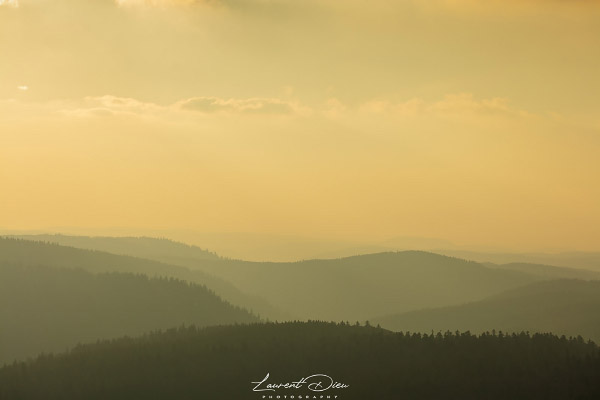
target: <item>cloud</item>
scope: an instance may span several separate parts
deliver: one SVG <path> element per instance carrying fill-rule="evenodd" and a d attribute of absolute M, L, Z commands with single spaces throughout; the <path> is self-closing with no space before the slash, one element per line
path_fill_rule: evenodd
<path fill-rule="evenodd" d="M 537 115 L 515 107 L 505 98 L 495 97 L 480 99 L 469 93 L 447 94 L 441 100 L 427 101 L 417 97 L 400 103 L 385 99 L 372 100 L 355 106 L 347 104 L 336 98 L 330 98 L 323 103 L 311 106 L 300 102 L 278 98 L 228 98 L 201 96 L 184 99 L 165 105 L 140 100 L 133 98 L 109 95 L 46 103 L 44 109 L 68 116 L 93 118 L 126 116 L 153 119 L 182 119 L 215 116 L 297 116 L 308 117 L 318 115 L 334 120 L 352 120 L 356 117 L 365 117 L 371 121 L 373 117 L 383 120 L 409 119 L 418 117 L 465 118 L 476 117 L 480 118 L 497 117 L 508 119 Z M 31 107 L 34 103 L 18 103 L 25 107 Z"/>
<path fill-rule="evenodd" d="M 109 117 L 113 117 L 119 114 L 111 110 L 106 108 L 77 108 L 75 109 L 65 109 L 61 110 L 63 114 L 72 117 L 87 118 L 96 117 L 100 118 Z"/>
<path fill-rule="evenodd" d="M 165 108 L 156 104 L 148 102 L 145 102 L 131 98 L 127 98 L 108 95 L 98 97 L 89 97 L 85 98 L 85 102 L 89 104 L 97 104 L 108 109 L 134 113 L 143 113 L 157 111 Z"/>
<path fill-rule="evenodd" d="M 208 0 L 204 1 L 194 0 L 115 0 L 116 4 L 123 7 L 134 6 L 156 6 L 160 7 L 171 6 L 183 6 L 196 4 L 203 3 L 208 3 L 212 1 Z"/>
<path fill-rule="evenodd" d="M 153 119 L 162 118 L 180 118 L 185 116 L 232 115 L 248 116 L 253 115 L 276 116 L 307 115 L 312 114 L 312 109 L 299 103 L 276 98 L 233 98 L 227 99 L 216 97 L 195 97 L 181 100 L 171 104 L 163 105 L 131 98 L 106 95 L 97 97 L 87 97 L 81 100 L 64 101 L 56 107 L 61 114 L 77 117 L 134 116 Z"/>
<path fill-rule="evenodd" d="M 215 113 L 258 114 L 287 115 L 295 113 L 300 107 L 296 104 L 279 99 L 273 98 L 226 99 L 214 97 L 195 97 L 178 102 L 176 105 L 181 110 L 193 111 L 210 114 Z"/>
<path fill-rule="evenodd" d="M 144 102 L 131 98 L 120 97 L 108 95 L 97 97 L 85 97 L 82 101 L 68 102 L 62 105 L 60 112 L 69 116 L 82 117 L 103 117 L 123 115 L 139 116 L 148 115 L 154 115 L 166 111 L 166 108 L 153 103 Z"/>
<path fill-rule="evenodd" d="M 18 8 L 19 6 L 19 0 L 0 0 L 0 7 L 3 6 Z"/>
<path fill-rule="evenodd" d="M 399 116 L 413 116 L 425 112 L 427 108 L 427 104 L 421 99 L 416 98 L 403 102 L 394 103 L 388 100 L 374 100 L 366 102 L 359 107 L 360 112 L 368 114 L 391 114 Z"/>
<path fill-rule="evenodd" d="M 343 115 L 347 112 L 348 108 L 343 102 L 336 98 L 330 98 L 325 102 L 324 107 L 323 114 L 331 118 L 335 118 Z"/>
<path fill-rule="evenodd" d="M 471 93 L 447 94 L 443 100 L 436 102 L 428 107 L 430 110 L 438 113 L 450 114 L 467 113 L 489 114 L 496 113 L 512 113 L 513 111 L 509 106 L 507 98 L 496 98 L 477 100 Z"/>

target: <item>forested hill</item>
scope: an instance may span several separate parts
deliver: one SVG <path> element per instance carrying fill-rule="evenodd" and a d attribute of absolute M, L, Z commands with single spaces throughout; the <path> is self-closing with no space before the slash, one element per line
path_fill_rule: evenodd
<path fill-rule="evenodd" d="M 258 321 L 258 318 L 243 310 L 223 301 L 207 288 L 172 279 L 150 279 L 141 275 L 110 273 L 95 275 L 82 270 L 60 269 L 48 267 L 31 267 L 0 265 L 0 364 L 50 351 L 61 351 L 80 342 L 130 335 L 138 335 L 152 330 L 169 328 L 183 324 L 196 324 L 201 326 Z"/>
<path fill-rule="evenodd" d="M 158 275 L 176 271 L 183 271 L 187 269 L 152 260 L 131 256 L 119 255 L 96 250 L 91 250 L 59 245 L 54 243 L 0 237 L 0 263 L 10 263 L 22 265 L 41 265 L 68 268 L 82 268 L 92 272 L 126 272 L 152 274 Z"/>
<path fill-rule="evenodd" d="M 69 353 L 42 357 L 33 362 L 14 365 L 0 369 L 0 399 L 42 400 L 101 399 L 121 400 L 140 399 L 171 399 L 259 400 L 269 395 L 311 399 L 329 395 L 345 400 L 362 399 L 394 400 L 401 399 L 438 399 L 461 400 L 478 399 L 543 400 L 600 399 L 600 355 L 597 345 L 578 339 L 571 340 L 550 335 L 517 335 L 487 334 L 477 337 L 470 334 L 396 334 L 377 328 L 311 322 L 307 323 L 264 324 L 199 329 L 183 328 L 133 339 L 122 339 L 78 347 Z M 321 382 L 324 388 L 332 381 L 348 386 L 314 393 L 303 383 L 299 389 L 279 388 L 274 392 L 254 392 L 253 389 L 265 389 L 267 384 L 293 382 L 315 374 L 327 375 L 307 380 Z"/>
<path fill-rule="evenodd" d="M 399 331 L 404 330 L 423 332 L 442 330 L 469 330 L 473 332 L 483 332 L 494 329 L 508 331 L 552 332 L 557 334 L 578 335 L 600 342 L 600 281 L 564 280 L 538 282 L 493 296 L 483 300 L 457 306 L 415 311 L 385 317 L 373 320 L 386 328 Z"/>
<path fill-rule="evenodd" d="M 105 252 L 63 246 L 51 243 L 0 237 L 0 265 L 43 266 L 61 268 L 79 268 L 93 273 L 112 272 L 122 272 L 147 275 L 151 277 L 171 277 L 206 286 L 230 303 L 252 310 L 262 316 L 274 319 L 280 319 L 287 316 L 259 296 L 246 294 L 225 280 L 214 275 L 200 270 L 192 270 L 182 266 L 166 264 L 162 262 L 130 256 L 118 255 Z"/>
<path fill-rule="evenodd" d="M 127 255 L 160 261 L 167 263 L 175 263 L 181 260 L 194 260 L 219 259 L 218 255 L 214 253 L 196 246 L 189 245 L 164 238 L 136 237 L 107 237 L 99 236 L 91 237 L 85 236 L 51 235 L 47 234 L 45 235 L 11 235 L 10 238 L 18 238 L 31 241 L 38 241 L 85 249 L 102 251 L 120 255 Z"/>

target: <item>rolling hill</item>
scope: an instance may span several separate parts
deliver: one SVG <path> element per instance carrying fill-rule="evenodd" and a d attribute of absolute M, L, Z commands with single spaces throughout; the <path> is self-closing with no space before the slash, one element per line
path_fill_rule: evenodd
<path fill-rule="evenodd" d="M 60 267 L 80 267 L 93 272 L 113 271 L 143 273 L 155 276 L 170 276 L 206 285 L 231 303 L 253 310 L 267 318 L 279 320 L 291 319 L 354 320 L 364 321 L 375 316 L 394 314 L 428 308 L 449 306 L 475 301 L 540 280 L 563 278 L 595 279 L 599 275 L 593 271 L 529 264 L 487 265 L 420 251 L 372 254 L 329 260 L 311 260 L 296 262 L 252 262 L 214 257 L 201 258 L 177 257 L 174 252 L 171 257 L 177 265 L 108 253 L 19 240 L 0 239 L 0 259 L 32 265 L 42 264 Z M 85 238 L 80 242 L 70 237 L 56 236 L 72 243 L 86 243 L 90 245 L 98 242 Z M 147 244 L 148 238 L 124 238 L 125 243 L 140 241 Z M 123 244 L 121 251 L 126 252 L 128 247 Z M 180 245 L 168 242 L 174 249 Z M 142 243 L 132 246 L 140 249 Z"/>
<path fill-rule="evenodd" d="M 32 241 L 37 241 L 58 244 L 64 246 L 106 252 L 121 255 L 126 255 L 153 260 L 176 265 L 182 260 L 192 260 L 219 259 L 218 255 L 207 250 L 202 249 L 196 246 L 189 245 L 164 238 L 136 237 L 113 237 L 99 236 L 95 237 L 83 236 L 73 236 L 57 234 L 42 234 L 38 235 L 12 235 L 7 237 Z"/>
<path fill-rule="evenodd" d="M 45 266 L 60 268 L 80 268 L 93 273 L 112 272 L 122 272 L 147 275 L 151 277 L 171 277 L 206 286 L 224 299 L 233 304 L 242 306 L 268 318 L 284 318 L 288 315 L 258 296 L 245 293 L 225 280 L 214 275 L 197 269 L 193 270 L 179 265 L 172 265 L 158 261 L 129 256 L 113 254 L 101 251 L 83 249 L 59 245 L 53 243 L 0 237 L 0 265 Z M 133 245 L 133 248 L 141 248 L 143 244 Z M 133 242 L 137 241 L 127 237 L 127 242 Z M 147 243 L 146 239 L 141 238 L 142 243 Z"/>
<path fill-rule="evenodd" d="M 247 262 L 236 260 L 209 260 L 195 264 L 197 268 L 230 282 L 244 292 L 261 296 L 297 317 L 302 319 L 345 320 L 365 320 L 371 316 L 437 306 L 458 304 L 483 298 L 542 278 L 522 272 L 489 268 L 477 263 L 424 252 L 408 251 L 395 253 L 383 253 L 329 260 L 312 260 L 290 263 Z"/>
<path fill-rule="evenodd" d="M 550 332 L 560 335 L 575 336 L 579 335 L 600 342 L 600 281 L 555 280 L 538 282 L 493 296 L 480 301 L 454 306 L 415 311 L 373 319 L 373 323 L 378 323 L 389 330 L 423 332 L 454 330 L 477 332 L 491 331 L 518 332 L 522 331 L 539 332 Z"/>
<path fill-rule="evenodd" d="M 514 263 L 500 264 L 484 263 L 488 267 L 493 268 L 523 272 L 532 275 L 534 275 L 542 279 L 569 279 L 592 280 L 600 280 L 600 272 L 591 270 L 574 268 L 553 266 L 549 265 L 528 263 Z"/>
<path fill-rule="evenodd" d="M 489 262 L 499 264 L 523 263 L 549 265 L 561 267 L 585 269 L 600 272 L 600 252 L 576 252 L 546 253 L 503 253 L 481 252 L 458 250 L 441 249 L 431 251 L 450 256 L 464 258 L 484 263 Z"/>
<path fill-rule="evenodd" d="M 37 355 L 41 352 L 58 351 L 82 342 L 128 335 L 138 335 L 152 330 L 169 328 L 186 324 L 194 324 L 201 326 L 259 321 L 257 317 L 222 300 L 205 287 L 173 279 L 152 279 L 139 275 L 114 273 L 92 274 L 83 270 L 16 266 L 0 265 L 0 363 Z"/>

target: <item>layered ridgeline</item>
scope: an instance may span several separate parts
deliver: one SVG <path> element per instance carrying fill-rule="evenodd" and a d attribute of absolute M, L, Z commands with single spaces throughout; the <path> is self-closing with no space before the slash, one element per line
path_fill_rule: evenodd
<path fill-rule="evenodd" d="M 59 269 L 51 267 L 33 267 L 2 264 L 0 268 L 0 364 L 37 355 L 41 352 L 61 351 L 78 343 L 129 335 L 138 335 L 152 330 L 169 328 L 187 324 L 195 324 L 199 326 L 240 323 L 258 321 L 257 317 L 242 309 L 225 302 L 205 287 L 173 279 L 151 279 L 145 276 L 119 273 L 94 274 L 80 269 Z"/>
<path fill-rule="evenodd" d="M 41 234 L 39 235 L 11 235 L 10 238 L 22 239 L 32 241 L 37 241 L 49 243 L 55 243 L 64 246 L 101 251 L 121 255 L 126 255 L 159 261 L 169 264 L 178 265 L 193 261 L 211 259 L 219 259 L 219 255 L 199 247 L 178 242 L 163 238 L 137 237 L 110 237 L 100 236 L 96 237 Z"/>
<path fill-rule="evenodd" d="M 569 279 L 592 280 L 600 280 L 600 272 L 586 269 L 561 267 L 542 264 L 522 263 L 512 263 L 502 264 L 484 263 L 484 265 L 490 268 L 493 268 L 523 272 L 536 276 L 542 279 Z"/>
<path fill-rule="evenodd" d="M 561 335 L 580 335 L 600 343 L 600 281 L 562 280 L 538 282 L 478 301 L 462 305 L 409 312 L 373 319 L 373 323 L 377 323 L 386 328 L 399 331 L 426 332 L 452 330 L 468 330 L 472 332 L 483 332 L 495 329 L 510 332 L 528 331 L 533 332 L 550 332 Z"/>
<path fill-rule="evenodd" d="M 260 315 L 274 319 L 288 316 L 259 296 L 246 294 L 224 279 L 197 269 L 193 270 L 184 266 L 168 264 L 160 261 L 99 251 L 57 245 L 53 243 L 0 237 L 0 265 L 45 266 L 60 268 L 79 268 L 93 273 L 110 272 L 122 272 L 147 275 L 153 277 L 171 277 L 206 286 L 224 299 L 233 304 L 242 306 Z M 83 237 L 80 241 L 75 237 L 61 237 L 73 243 L 85 244 L 92 243 L 121 252 L 131 248 L 131 252 L 139 256 L 163 254 L 168 250 L 169 257 L 176 258 L 177 251 L 182 251 L 181 260 L 189 258 L 190 254 L 204 255 L 208 258 L 219 259 L 211 253 L 182 244 L 160 239 L 154 240 L 143 238 L 116 238 L 112 241 L 107 238 L 90 241 Z"/>
<path fill-rule="evenodd" d="M 152 263 L 136 259 L 108 259 L 110 255 L 103 253 L 102 268 L 128 272 L 134 270 L 129 263 L 138 263 L 135 272 L 153 273 L 149 268 L 161 274 L 204 283 L 231 302 L 257 311 L 262 316 L 272 319 L 287 319 L 291 318 L 335 320 L 365 320 L 373 317 L 431 307 L 449 306 L 477 300 L 540 280 L 562 277 L 592 279 L 600 278 L 600 274 L 590 271 L 534 265 L 487 265 L 429 253 L 412 251 L 374 254 L 330 260 L 314 260 L 286 263 L 250 262 L 206 256 L 211 254 L 197 248 L 189 250 L 185 257 L 177 257 L 175 249 L 180 247 L 177 243 L 166 241 L 172 250 L 168 258 L 178 266 Z M 81 238 L 57 235 L 44 238 L 62 243 L 100 249 L 107 242 L 121 244 L 112 246 L 122 252 L 127 252 L 128 245 L 135 242 L 136 238 Z M 164 260 L 165 255 L 159 257 L 157 252 L 141 252 L 150 239 L 140 238 L 142 244 L 132 245 L 131 254 Z M 20 255 L 24 257 L 37 257 L 37 251 L 29 250 Z M 65 257 L 50 256 L 64 263 Z M 268 305 L 278 306 L 279 312 Z M 243 297 L 239 293 L 253 295 Z M 120 265 L 125 260 L 129 265 Z"/>
<path fill-rule="evenodd" d="M 459 250 L 444 250 L 433 250 L 441 254 L 473 260 L 480 262 L 489 262 L 497 264 L 505 264 L 520 263 L 550 265 L 559 267 L 578 268 L 600 272 L 600 252 L 567 252 L 551 254 L 537 253 L 488 253 Z"/>
<path fill-rule="evenodd" d="M 341 399 L 528 399 L 600 399 L 600 356 L 598 347 L 579 338 L 570 340 L 550 335 L 501 335 L 441 334 L 429 335 L 392 333 L 378 328 L 312 322 L 308 323 L 258 324 L 247 326 L 214 327 L 205 329 L 185 328 L 140 337 L 80 346 L 68 353 L 41 357 L 32 362 L 13 365 L 0 369 L 0 399 L 43 400 L 98 399 L 126 400 L 133 399 L 239 399 L 288 398 L 317 399 L 337 396 Z M 258 391 L 271 385 L 299 382 L 298 387 L 278 388 L 274 391 Z M 337 382 L 334 388 L 315 393 L 311 389 L 325 389 Z"/>
<path fill-rule="evenodd" d="M 225 279 L 243 291 L 261 296 L 297 317 L 307 319 L 340 320 L 365 320 L 374 316 L 438 306 L 454 305 L 476 300 L 546 278 L 527 272 L 490 268 L 478 263 L 424 252 L 407 251 L 395 253 L 383 253 L 329 260 L 312 260 L 288 263 L 248 262 L 236 260 L 205 260 L 192 266 Z"/>

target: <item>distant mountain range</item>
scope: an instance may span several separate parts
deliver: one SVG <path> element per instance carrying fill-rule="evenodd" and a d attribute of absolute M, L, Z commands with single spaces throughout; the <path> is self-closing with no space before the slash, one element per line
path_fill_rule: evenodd
<path fill-rule="evenodd" d="M 522 272 L 488 268 L 478 263 L 422 252 L 407 251 L 396 253 L 384 253 L 330 260 L 313 260 L 291 263 L 265 263 L 230 260 L 207 260 L 197 264 L 197 268 L 230 282 L 244 292 L 259 295 L 299 318 L 310 319 L 362 321 L 374 315 L 436 306 L 457 304 L 478 299 L 535 281 L 540 278 Z"/>
<path fill-rule="evenodd" d="M 454 246 L 446 247 L 439 245 L 434 245 L 434 240 L 428 245 L 423 245 L 411 247 L 409 242 L 398 242 L 397 246 L 394 242 L 384 242 L 384 244 L 340 247 L 336 249 L 317 253 L 315 258 L 331 259 L 385 252 L 392 252 L 410 250 L 419 250 L 483 263 L 504 264 L 523 263 L 592 270 L 600 273 L 600 252 L 572 252 L 550 253 L 523 253 L 471 251 L 458 249 Z"/>
<path fill-rule="evenodd" d="M 385 328 L 398 331 L 424 332 L 453 331 L 469 331 L 479 333 L 494 330 L 508 332 L 551 332 L 558 335 L 574 336 L 581 335 L 585 338 L 600 342 L 600 281 L 561 280 L 538 282 L 501 293 L 479 301 L 450 307 L 443 307 L 409 312 L 372 319 L 373 323 L 378 323 Z"/>
<path fill-rule="evenodd" d="M 593 280 L 600 280 L 600 272 L 585 269 L 581 269 L 561 267 L 540 264 L 524 263 L 514 263 L 502 264 L 484 263 L 484 265 L 490 268 L 523 272 L 544 279 L 570 279 Z"/>
<path fill-rule="evenodd" d="M 79 302 L 66 282 L 77 282 L 73 287 L 90 287 L 89 293 L 98 293 L 100 301 L 110 294 L 110 286 L 123 291 L 121 300 L 128 305 L 126 293 L 139 287 L 141 291 L 168 284 L 173 298 L 178 298 L 178 291 L 186 292 L 188 283 L 195 284 L 198 292 L 211 293 L 207 298 L 228 301 L 240 314 L 233 318 L 226 305 L 221 308 L 225 323 L 257 317 L 234 307 L 247 309 L 265 319 L 284 320 L 370 321 L 393 330 L 435 331 L 458 330 L 514 330 L 549 331 L 600 339 L 599 322 L 592 310 L 597 309 L 596 282 L 586 282 L 600 279 L 600 273 L 589 270 L 523 263 L 499 264 L 481 263 L 420 251 L 389 252 L 334 259 L 293 262 L 252 262 L 221 258 L 208 251 L 163 239 L 137 238 L 102 238 L 51 236 L 44 242 L 0 237 L 0 266 L 6 275 L 6 294 L 16 287 L 36 287 L 40 294 L 46 293 L 50 303 L 57 301 L 55 310 L 61 310 L 61 294 L 48 285 L 65 286 L 65 296 L 82 306 L 75 317 L 67 306 L 63 321 L 78 320 L 87 306 L 94 313 L 104 313 L 89 299 Z M 30 352 L 18 350 L 13 354 L 30 355 L 36 351 L 59 349 L 82 340 L 110 337 L 126 332 L 90 328 L 80 335 L 56 334 L 65 338 L 64 342 L 43 344 L 37 336 Z M 35 314 L 35 304 L 30 304 L 32 311 L 20 312 L 19 304 L 29 304 L 17 292 L 4 303 L 4 321 L 14 320 L 17 327 L 35 324 L 18 319 L 32 314 L 41 323 L 45 317 Z M 159 326 L 147 325 L 141 299 L 137 304 L 142 321 L 130 330 L 131 334 L 143 333 L 145 328 L 168 327 L 172 320 L 158 316 Z M 165 298 L 165 306 L 192 310 L 196 300 L 191 296 L 176 304 Z M 4 336 L 15 342 L 23 332 L 5 330 Z M 165 279 L 156 287 L 152 278 L 175 278 L 178 284 Z M 54 240 L 86 248 L 78 248 L 49 243 Z M 200 319 L 195 323 L 210 324 L 218 319 Z M 193 321 L 191 312 L 180 321 Z M 103 289 L 91 289 L 99 282 L 103 282 Z M 60 321 L 59 317 L 51 317 L 47 322 Z M 114 254 L 98 249 L 108 249 L 121 254 Z M 105 273 L 127 274 L 112 276 Z M 131 274 L 145 275 L 131 278 Z"/>
<path fill-rule="evenodd" d="M 220 257 L 215 253 L 193 246 L 163 238 L 137 237 L 108 237 L 70 236 L 58 234 L 53 235 L 47 234 L 40 234 L 38 235 L 12 235 L 8 237 L 13 238 L 59 244 L 59 245 L 84 249 L 96 250 L 121 255 L 127 255 L 142 258 L 150 259 L 167 263 L 173 263 L 178 260 L 191 260 L 217 259 Z"/>
<path fill-rule="evenodd" d="M 489 262 L 497 264 L 522 263 L 550 265 L 561 267 L 576 268 L 592 270 L 600 272 L 600 252 L 576 252 L 546 253 L 516 253 L 480 252 L 461 250 L 455 250 L 441 249 L 432 251 L 450 256 L 463 258 L 480 262 Z"/>
<path fill-rule="evenodd" d="M 136 238 L 82 238 L 58 235 L 45 237 L 29 236 L 33 239 L 42 238 L 98 250 L 104 248 L 118 249 L 120 253 L 147 257 L 153 261 L 99 252 L 85 252 L 66 247 L 38 244 L 36 250 L 21 243 L 21 250 L 13 243 L 0 239 L 0 260 L 16 254 L 12 261 L 63 267 L 79 267 L 93 272 L 104 271 L 135 272 L 157 276 L 170 276 L 206 285 L 226 300 L 253 310 L 269 319 L 314 318 L 326 320 L 364 320 L 378 316 L 427 308 L 454 305 L 477 300 L 540 280 L 563 278 L 576 279 L 600 279 L 600 273 L 593 271 L 533 264 L 483 264 L 421 251 L 410 251 L 370 254 L 339 259 L 315 260 L 287 263 L 258 262 L 224 259 L 204 250 L 162 239 Z M 2 251 L 2 246 L 12 245 L 11 251 Z M 180 249 L 185 256 L 178 256 Z"/>

